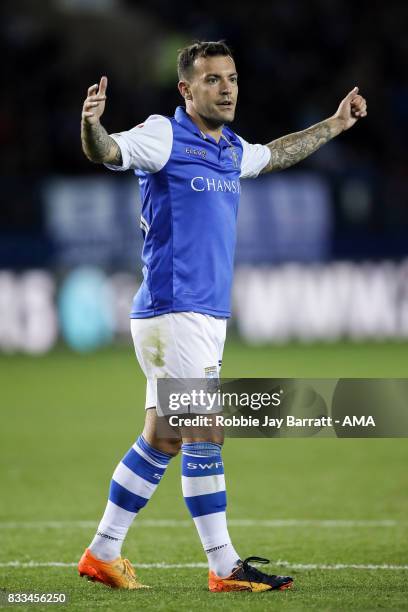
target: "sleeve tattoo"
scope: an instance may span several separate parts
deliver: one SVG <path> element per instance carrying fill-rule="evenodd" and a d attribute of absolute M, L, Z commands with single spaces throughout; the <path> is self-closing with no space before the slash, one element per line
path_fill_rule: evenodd
<path fill-rule="evenodd" d="M 109 163 L 113 165 L 122 165 L 122 158 L 121 151 L 118 145 L 108 134 L 103 126 L 99 123 L 91 125 L 83 122 L 81 128 L 81 133 L 82 147 L 85 154 L 91 161 L 98 163 Z"/>
<path fill-rule="evenodd" d="M 262 173 L 285 169 L 303 160 L 341 132 L 342 128 L 341 121 L 332 117 L 302 131 L 290 134 L 268 143 L 267 145 L 271 152 L 271 158 L 269 162 L 262 171 Z"/>

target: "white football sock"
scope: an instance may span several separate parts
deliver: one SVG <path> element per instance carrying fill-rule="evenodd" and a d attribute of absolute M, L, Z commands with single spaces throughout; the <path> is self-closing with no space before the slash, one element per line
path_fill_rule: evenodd
<path fill-rule="evenodd" d="M 151 447 L 141 435 L 133 446 L 118 465 L 113 475 L 111 483 L 108 503 L 96 534 L 89 547 L 92 554 L 99 559 L 110 561 L 120 556 L 122 544 L 133 521 L 138 512 L 145 506 L 156 489 L 163 475 L 172 456 Z"/>
<path fill-rule="evenodd" d="M 202 442 L 184 443 L 182 447 L 182 485 L 184 498 L 192 516 L 208 559 L 209 567 L 218 577 L 228 577 L 239 560 L 239 556 L 232 545 L 227 527 L 226 516 L 226 497 L 224 471 L 221 455 L 221 446 L 214 443 Z"/>

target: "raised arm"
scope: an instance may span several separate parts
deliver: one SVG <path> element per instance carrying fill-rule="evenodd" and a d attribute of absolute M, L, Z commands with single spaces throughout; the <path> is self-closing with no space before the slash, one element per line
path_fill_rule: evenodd
<path fill-rule="evenodd" d="M 270 161 L 261 173 L 280 170 L 284 169 L 293 165 L 304 159 L 314 152 L 337 135 L 353 126 L 359 118 L 364 118 L 367 114 L 367 109 L 366 100 L 358 93 L 358 89 L 356 86 L 341 102 L 337 111 L 333 116 L 302 131 L 290 134 L 282 137 L 267 144 L 271 152 L 271 157 Z"/>
<path fill-rule="evenodd" d="M 103 76 L 100 81 L 99 86 L 96 84 L 89 87 L 87 97 L 84 102 L 83 106 L 81 124 L 81 133 L 82 149 L 89 160 L 96 163 L 107 163 L 118 166 L 122 165 L 122 158 L 120 149 L 118 145 L 108 134 L 100 122 L 100 118 L 104 111 L 105 107 L 107 83 L 107 77 Z"/>

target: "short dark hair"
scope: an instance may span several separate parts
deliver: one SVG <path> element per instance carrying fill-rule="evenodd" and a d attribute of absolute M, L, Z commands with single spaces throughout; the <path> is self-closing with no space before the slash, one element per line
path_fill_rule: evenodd
<path fill-rule="evenodd" d="M 194 62 L 197 58 L 202 57 L 227 56 L 233 57 L 232 52 L 224 40 L 214 42 L 204 41 L 196 41 L 190 45 L 179 50 L 177 61 L 177 67 L 179 80 L 188 80 L 191 76 Z"/>

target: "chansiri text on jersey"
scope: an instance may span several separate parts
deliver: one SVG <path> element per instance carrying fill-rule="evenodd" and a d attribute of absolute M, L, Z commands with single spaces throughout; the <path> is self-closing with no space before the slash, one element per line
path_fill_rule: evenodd
<path fill-rule="evenodd" d="M 192 178 L 190 183 L 193 190 L 197 192 L 209 191 L 220 192 L 229 192 L 235 194 L 241 193 L 241 188 L 239 180 L 229 180 L 225 179 L 211 178 L 201 176 L 197 176 Z"/>

